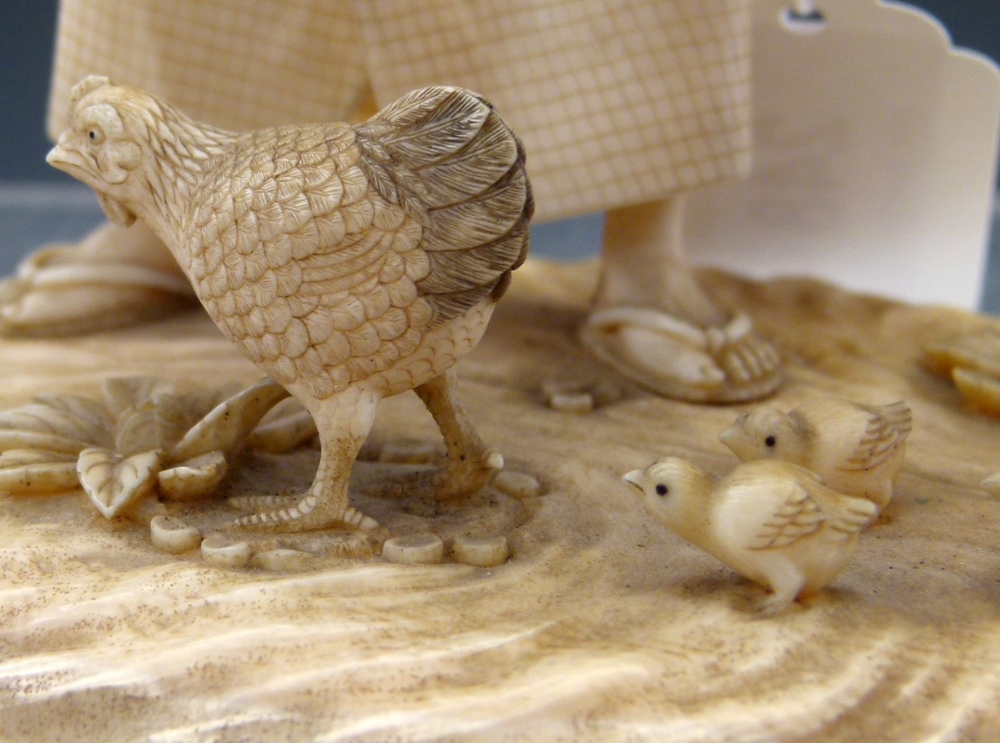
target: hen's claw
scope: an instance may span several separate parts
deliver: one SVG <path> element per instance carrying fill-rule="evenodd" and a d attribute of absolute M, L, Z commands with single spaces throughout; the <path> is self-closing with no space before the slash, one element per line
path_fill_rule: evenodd
<path fill-rule="evenodd" d="M 266 529 L 270 531 L 304 531 L 316 529 L 343 527 L 365 531 L 370 531 L 379 528 L 378 522 L 352 507 L 347 505 L 339 514 L 331 513 L 329 508 L 323 508 L 321 502 L 315 494 L 309 493 L 300 496 L 242 496 L 230 499 L 230 504 L 242 510 L 250 510 L 257 506 L 274 509 L 251 514 L 236 520 L 235 525 L 240 528 L 257 529 Z"/>
<path fill-rule="evenodd" d="M 483 451 L 478 460 L 467 456 L 463 459 L 450 460 L 444 468 L 434 473 L 435 498 L 439 500 L 455 500 L 472 495 L 488 484 L 497 473 L 503 469 L 504 461 L 502 454 L 492 447 Z"/>
<path fill-rule="evenodd" d="M 437 501 L 453 501 L 469 497 L 476 493 L 491 482 L 494 477 L 503 469 L 504 461 L 500 452 L 492 447 L 484 450 L 479 458 L 468 457 L 451 460 L 442 468 L 414 473 L 392 487 L 389 494 L 395 497 L 406 495 L 421 495 Z"/>

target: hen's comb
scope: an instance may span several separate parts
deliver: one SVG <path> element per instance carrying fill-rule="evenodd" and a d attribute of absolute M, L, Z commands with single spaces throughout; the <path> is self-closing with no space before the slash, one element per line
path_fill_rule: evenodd
<path fill-rule="evenodd" d="M 74 108 L 80 99 L 92 91 L 104 86 L 113 84 L 107 76 L 90 75 L 74 85 L 71 90 L 70 105 L 71 110 Z"/>

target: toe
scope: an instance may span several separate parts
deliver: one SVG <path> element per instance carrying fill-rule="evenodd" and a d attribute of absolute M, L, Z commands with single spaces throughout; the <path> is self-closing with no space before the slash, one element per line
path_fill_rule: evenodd
<path fill-rule="evenodd" d="M 239 528 L 287 532 L 293 532 L 346 527 L 354 530 L 371 531 L 379 527 L 378 522 L 349 505 L 339 511 L 328 507 L 313 494 L 308 494 L 300 498 L 289 496 L 252 496 L 229 499 L 230 504 L 245 510 L 254 506 L 274 509 L 257 512 L 239 519 L 234 523 Z"/>
<path fill-rule="evenodd" d="M 780 381 L 779 359 L 771 345 L 755 334 L 749 317 L 740 312 L 724 327 L 701 328 L 653 309 L 623 307 L 596 311 L 580 333 L 581 339 L 597 356 L 640 384 L 667 396 L 699 402 L 741 402 L 765 396 L 774 391 Z"/>
<path fill-rule="evenodd" d="M 503 456 L 496 448 L 488 448 L 484 454 L 483 459 L 483 463 L 486 468 L 490 470 L 499 471 L 503 469 L 505 464 Z"/>

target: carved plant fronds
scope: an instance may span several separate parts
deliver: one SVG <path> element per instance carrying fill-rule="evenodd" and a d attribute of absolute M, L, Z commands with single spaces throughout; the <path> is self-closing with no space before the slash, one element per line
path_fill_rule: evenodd
<path fill-rule="evenodd" d="M 151 377 L 109 378 L 102 386 L 102 401 L 74 395 L 42 394 L 20 408 L 0 412 L 0 491 L 12 495 L 51 495 L 83 489 L 100 512 L 108 519 L 123 514 L 151 495 L 181 501 L 201 499 L 210 495 L 224 478 L 235 455 L 245 446 L 272 453 L 289 451 L 317 435 L 309 414 L 279 385 L 268 377 L 244 389 L 234 384 L 179 393 L 171 383 Z"/>

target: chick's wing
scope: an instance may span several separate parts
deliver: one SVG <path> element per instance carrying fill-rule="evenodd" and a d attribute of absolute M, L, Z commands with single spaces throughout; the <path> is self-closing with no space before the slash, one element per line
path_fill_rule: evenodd
<path fill-rule="evenodd" d="M 746 549 L 763 550 L 784 547 L 792 544 L 805 537 L 815 533 L 819 530 L 826 517 L 807 489 L 793 480 L 776 481 L 772 486 L 774 502 L 771 512 L 755 528 L 744 545 Z"/>
<path fill-rule="evenodd" d="M 865 417 L 863 432 L 853 453 L 839 468 L 847 471 L 863 471 L 875 468 L 887 461 L 907 437 L 912 427 L 909 409 L 903 402 L 883 408 L 871 406 L 858 406 Z"/>
<path fill-rule="evenodd" d="M 830 536 L 836 539 L 856 534 L 869 525 L 876 517 L 878 513 L 878 507 L 872 502 L 864 498 L 853 497 L 830 491 L 826 491 L 816 497 L 817 502 L 827 518 L 827 529 Z"/>
<path fill-rule="evenodd" d="M 718 484 L 715 499 L 714 523 L 718 538 L 724 543 L 751 550 L 764 550 L 785 547 L 818 531 L 827 517 L 810 493 L 810 485 L 821 486 L 815 475 L 790 464 L 763 460 L 758 460 L 740 466 Z"/>

